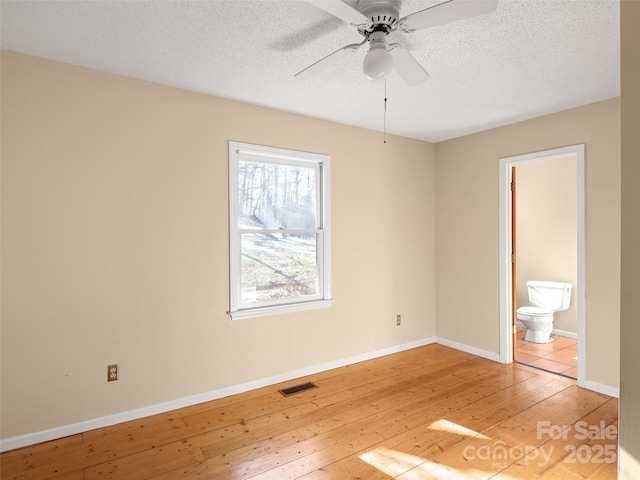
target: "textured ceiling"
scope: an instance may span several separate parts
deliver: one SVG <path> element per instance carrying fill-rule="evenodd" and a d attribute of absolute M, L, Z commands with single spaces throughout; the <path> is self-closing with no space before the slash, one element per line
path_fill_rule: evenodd
<path fill-rule="evenodd" d="M 372 83 L 364 77 L 361 67 L 366 47 L 347 57 L 345 61 L 313 78 L 304 80 L 294 79 L 294 74 L 343 46 L 362 41 L 355 28 L 302 0 L 166 1 L 1 1 L 1 48 L 173 86 L 380 131 L 384 128 L 385 83 Z M 395 72 L 386 82 L 387 97 L 386 132 L 435 142 L 605 99 L 619 95 L 619 0 L 500 0 L 496 12 L 409 34 L 394 31 L 388 37 L 408 49 L 430 74 L 430 80 L 416 87 L 407 87 Z M 405 0 L 401 12 L 402 17 L 440 2 Z"/>

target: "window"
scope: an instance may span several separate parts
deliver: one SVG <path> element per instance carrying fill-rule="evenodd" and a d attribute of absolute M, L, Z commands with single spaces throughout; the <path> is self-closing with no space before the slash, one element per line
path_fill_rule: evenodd
<path fill-rule="evenodd" d="M 329 184 L 330 172 L 330 156 L 233 142 L 229 142 L 230 248 L 230 315 L 234 319 L 324 307 L 331 305 L 330 278 Z"/>

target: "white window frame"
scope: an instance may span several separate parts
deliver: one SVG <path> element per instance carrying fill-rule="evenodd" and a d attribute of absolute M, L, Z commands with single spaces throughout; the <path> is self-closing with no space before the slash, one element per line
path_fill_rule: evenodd
<path fill-rule="evenodd" d="M 297 151 L 251 144 L 233 141 L 229 141 L 229 225 L 230 277 L 230 307 L 229 314 L 233 320 L 329 307 L 332 303 L 331 290 L 331 252 L 330 211 L 330 155 Z M 317 234 L 317 251 L 320 294 L 310 298 L 306 297 L 297 299 L 288 298 L 265 302 L 258 306 L 254 304 L 249 306 L 242 303 L 241 292 L 241 234 L 247 232 L 238 225 L 239 208 L 238 203 L 239 190 L 238 165 L 241 160 L 248 160 L 285 165 L 301 165 L 315 168 L 319 182 L 316 201 L 318 228 L 312 231 Z"/>

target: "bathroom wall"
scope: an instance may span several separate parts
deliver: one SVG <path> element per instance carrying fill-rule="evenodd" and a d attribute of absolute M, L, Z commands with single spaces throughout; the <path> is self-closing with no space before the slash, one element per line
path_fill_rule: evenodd
<path fill-rule="evenodd" d="M 554 329 L 570 333 L 577 334 L 577 203 L 577 176 L 575 155 L 564 158 L 521 164 L 516 167 L 516 241 L 517 261 L 516 268 L 517 306 L 528 305 L 527 280 L 539 280 L 569 282 L 573 285 L 571 305 L 569 310 L 558 312 L 554 316 Z"/>

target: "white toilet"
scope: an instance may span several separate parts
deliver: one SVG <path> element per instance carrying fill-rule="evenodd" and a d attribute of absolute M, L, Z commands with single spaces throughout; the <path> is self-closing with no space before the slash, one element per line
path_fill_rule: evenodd
<path fill-rule="evenodd" d="M 525 341 L 537 343 L 547 343 L 552 341 L 550 335 L 553 328 L 553 316 L 556 311 L 563 311 L 569 308 L 571 297 L 572 284 L 560 282 L 538 281 L 527 281 L 528 296 L 531 306 L 520 307 L 516 311 L 517 320 L 521 322 L 527 329 L 525 337 Z"/>

